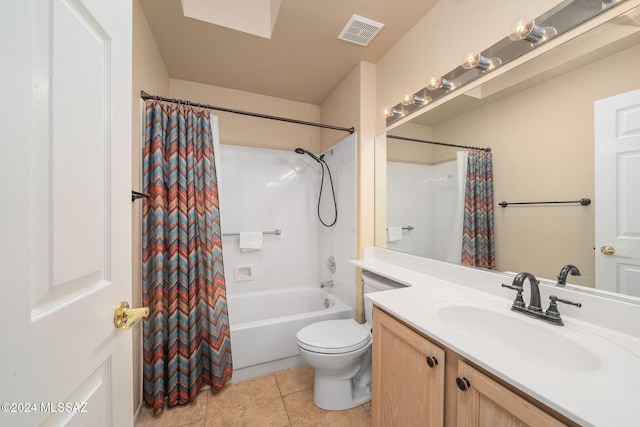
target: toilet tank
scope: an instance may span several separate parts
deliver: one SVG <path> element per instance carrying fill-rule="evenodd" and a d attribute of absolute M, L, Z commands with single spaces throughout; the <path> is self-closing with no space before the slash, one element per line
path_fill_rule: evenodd
<path fill-rule="evenodd" d="M 362 270 L 362 277 L 363 289 L 365 295 L 370 293 L 393 289 L 406 287 L 406 285 L 401 284 L 392 280 L 368 271 Z M 365 320 L 367 323 L 371 323 L 373 308 L 373 302 L 367 298 L 364 299 L 365 316 Z"/>

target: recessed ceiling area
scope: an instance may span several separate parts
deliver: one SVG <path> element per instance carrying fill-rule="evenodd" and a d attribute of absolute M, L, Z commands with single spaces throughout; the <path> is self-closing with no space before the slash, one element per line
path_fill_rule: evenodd
<path fill-rule="evenodd" d="M 199 20 L 270 39 L 279 11 L 281 0 L 240 0 L 236 1 L 222 0 L 181 0 L 184 16 Z"/>
<path fill-rule="evenodd" d="M 376 64 L 439 0 L 281 0 L 279 9 L 270 39 L 184 16 L 181 0 L 139 0 L 171 78 L 184 80 L 250 92 L 317 105 L 321 104 L 331 92 L 361 60 Z M 337 39 L 353 13 L 383 23 L 384 27 L 366 47 Z"/>

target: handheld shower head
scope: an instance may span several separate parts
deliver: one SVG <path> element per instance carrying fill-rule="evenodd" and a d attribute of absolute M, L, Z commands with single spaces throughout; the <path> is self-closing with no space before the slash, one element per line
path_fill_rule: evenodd
<path fill-rule="evenodd" d="M 336 224 L 338 214 L 337 209 L 337 205 L 333 183 L 329 166 L 323 159 L 324 158 L 324 154 L 319 157 L 308 151 L 302 148 L 298 147 L 294 151 L 299 154 L 307 154 L 317 162 L 319 163 L 321 168 L 322 174 L 320 185 L 320 189 L 318 199 L 318 217 L 321 223 L 326 227 L 331 227 Z M 322 218 L 320 212 L 320 207 L 322 196 L 324 183 L 325 171 L 325 167 L 326 167 L 331 185 L 335 215 L 332 223 L 325 223 Z"/>
<path fill-rule="evenodd" d="M 294 151 L 299 154 L 306 154 L 313 158 L 313 159 L 319 163 L 320 163 L 320 159 L 312 153 L 302 148 L 299 147 L 294 150 Z"/>

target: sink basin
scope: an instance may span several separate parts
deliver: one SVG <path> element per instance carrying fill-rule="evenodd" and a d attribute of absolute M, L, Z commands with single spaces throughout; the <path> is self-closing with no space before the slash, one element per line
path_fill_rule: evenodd
<path fill-rule="evenodd" d="M 449 328 L 453 328 L 459 333 L 480 340 L 491 348 L 514 357 L 526 363 L 530 363 L 566 372 L 588 372 L 598 370 L 601 366 L 601 360 L 587 348 L 571 337 L 562 326 L 549 325 L 540 320 L 532 319 L 518 313 L 511 312 L 508 308 L 494 308 L 475 305 L 459 304 L 440 307 L 437 312 L 439 318 L 445 322 Z"/>

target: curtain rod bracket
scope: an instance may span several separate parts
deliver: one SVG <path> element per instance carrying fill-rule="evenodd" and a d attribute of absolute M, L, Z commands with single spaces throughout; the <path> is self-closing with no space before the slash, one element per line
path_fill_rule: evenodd
<path fill-rule="evenodd" d="M 145 199 L 149 199 L 150 197 L 150 195 L 146 193 L 139 192 L 134 190 L 132 190 L 132 201 L 143 198 Z"/>

